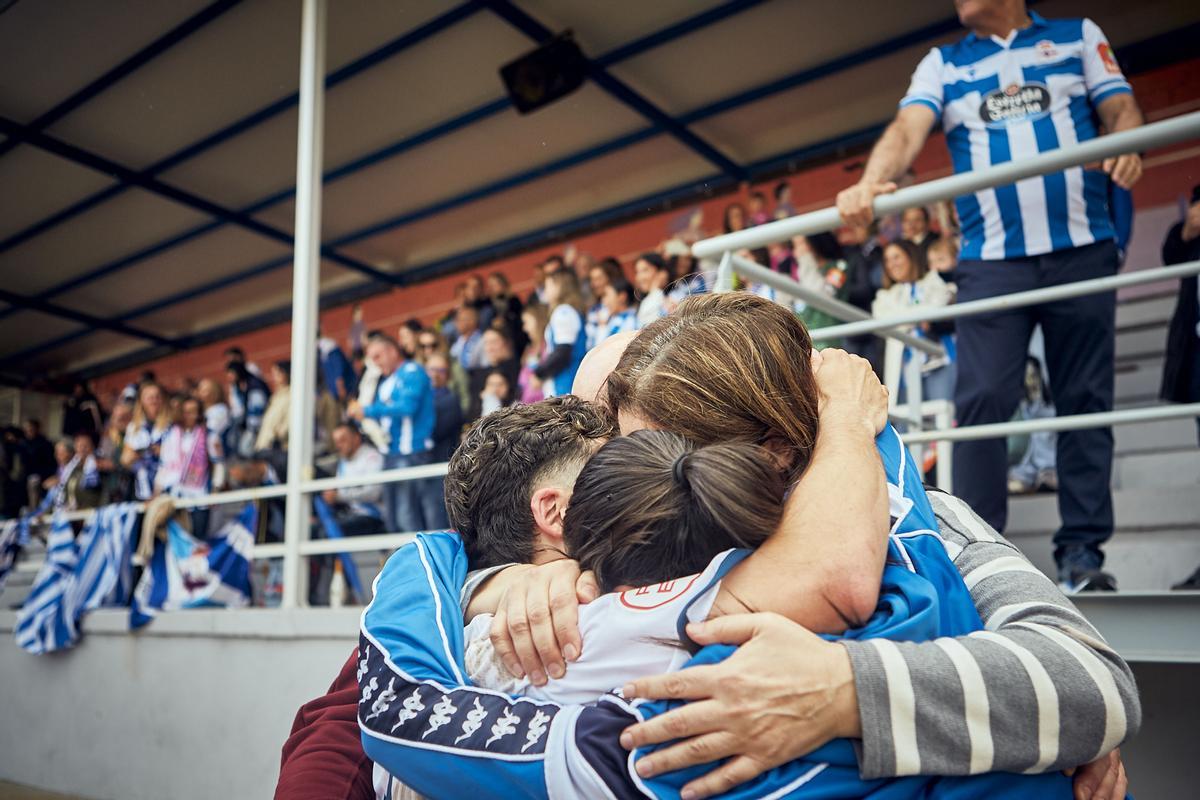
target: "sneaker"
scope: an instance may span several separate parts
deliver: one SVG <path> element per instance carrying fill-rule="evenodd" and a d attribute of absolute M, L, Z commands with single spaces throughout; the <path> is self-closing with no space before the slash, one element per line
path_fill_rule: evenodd
<path fill-rule="evenodd" d="M 1044 468 L 1038 471 L 1036 482 L 1038 492 L 1046 492 L 1053 493 L 1058 491 L 1058 478 L 1056 469 L 1052 468 Z"/>
<path fill-rule="evenodd" d="M 1009 495 L 1016 495 L 1032 493 L 1035 489 L 1034 485 L 1027 483 L 1020 479 L 1015 477 L 1009 477 L 1007 485 Z"/>
<path fill-rule="evenodd" d="M 1200 591 L 1200 566 L 1188 578 L 1183 581 L 1172 586 L 1172 590 L 1187 591 Z"/>
<path fill-rule="evenodd" d="M 1082 570 L 1072 570 L 1065 579 L 1060 577 L 1059 587 L 1067 594 L 1075 594 L 1083 592 L 1117 592 L 1117 583 L 1115 577 L 1097 568 Z"/>
<path fill-rule="evenodd" d="M 1100 569 L 1104 559 L 1101 553 L 1077 545 L 1066 548 L 1061 552 L 1057 553 L 1059 586 L 1067 595 L 1087 591 L 1116 591 L 1116 578 Z"/>

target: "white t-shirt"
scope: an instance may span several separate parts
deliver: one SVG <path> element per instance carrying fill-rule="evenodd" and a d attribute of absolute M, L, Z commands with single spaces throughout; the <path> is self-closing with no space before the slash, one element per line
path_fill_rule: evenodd
<path fill-rule="evenodd" d="M 591 703 L 611 690 L 620 688 L 631 680 L 678 670 L 693 655 L 683 646 L 681 618 L 685 613 L 688 622 L 707 619 L 719 587 L 721 565 L 736 551 L 730 550 L 715 557 L 702 573 L 646 587 L 604 595 L 579 609 L 579 631 L 585 647 L 578 661 L 569 664 L 565 676 L 539 687 L 510 675 L 495 654 L 488 636 L 492 615 L 477 616 L 465 630 L 465 663 L 470 681 L 476 686 L 563 704 Z"/>

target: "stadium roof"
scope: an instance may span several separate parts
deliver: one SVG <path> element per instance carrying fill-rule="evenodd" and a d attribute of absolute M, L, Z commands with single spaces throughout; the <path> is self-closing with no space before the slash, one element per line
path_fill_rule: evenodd
<path fill-rule="evenodd" d="M 326 304 L 440 273 L 761 176 L 872 139 L 891 114 L 915 64 L 929 46 L 961 34 L 950 0 L 898 3 L 891 0 L 664 0 L 600 3 L 589 0 L 492 0 L 480 2 L 341 0 L 329 4 L 322 291 Z M 284 315 L 289 304 L 300 14 L 294 0 L 0 1 L 0 372 L 11 380 L 47 372 L 100 368 L 126 356 L 183 348 Z M 591 62 L 590 81 L 563 100 L 524 117 L 510 107 L 496 70 L 555 32 L 570 28 Z M 1116 45 L 1196 41 L 1200 7 L 1193 3 L 1047 0 L 1036 7 L 1046 16 L 1093 16 Z"/>

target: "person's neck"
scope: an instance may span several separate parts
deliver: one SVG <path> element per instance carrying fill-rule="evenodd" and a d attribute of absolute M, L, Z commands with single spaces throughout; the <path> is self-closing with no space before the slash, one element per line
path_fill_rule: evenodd
<path fill-rule="evenodd" d="M 994 36 L 1005 40 L 1013 31 L 1023 29 L 1032 25 L 1032 19 L 1024 8 L 1010 9 L 1001 10 L 972 26 L 971 30 L 978 38 L 989 38 Z"/>

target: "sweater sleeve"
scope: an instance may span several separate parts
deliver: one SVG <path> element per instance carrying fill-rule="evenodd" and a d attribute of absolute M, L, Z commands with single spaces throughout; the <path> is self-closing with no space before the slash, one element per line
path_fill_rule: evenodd
<path fill-rule="evenodd" d="M 971 595 L 986 629 L 964 637 L 916 643 L 870 640 L 845 642 L 853 664 L 863 731 L 861 769 L 864 779 L 922 774 L 963 775 L 993 771 L 1044 772 L 1082 765 L 1114 749 L 1138 731 L 1142 713 L 1133 674 L 1125 662 L 1046 576 L 959 499 L 940 493 L 930 493 L 943 540 Z"/>
<path fill-rule="evenodd" d="M 326 694 L 303 705 L 297 712 L 290 735 L 283 747 L 279 776 L 274 800 L 374 800 L 376 795 L 372 780 L 374 765 L 363 752 L 357 718 L 359 695 L 356 673 L 357 665 L 357 648 L 350 656 Z"/>

